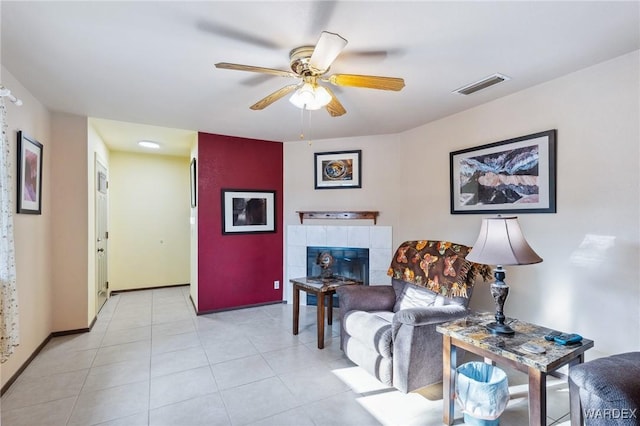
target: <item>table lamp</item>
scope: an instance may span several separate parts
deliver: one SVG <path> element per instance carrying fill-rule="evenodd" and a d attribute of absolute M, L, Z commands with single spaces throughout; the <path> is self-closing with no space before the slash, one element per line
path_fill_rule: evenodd
<path fill-rule="evenodd" d="M 479 235 L 472 249 L 465 258 L 472 262 L 488 265 L 496 265 L 494 272 L 495 282 L 491 284 L 491 293 L 495 301 L 496 308 L 495 321 L 486 325 L 487 329 L 493 334 L 514 335 L 514 330 L 505 323 L 505 316 L 503 312 L 503 307 L 510 288 L 504 283 L 505 271 L 502 265 L 524 265 L 542 262 L 542 258 L 538 256 L 528 244 L 522 232 L 516 217 L 497 217 L 483 219 Z"/>

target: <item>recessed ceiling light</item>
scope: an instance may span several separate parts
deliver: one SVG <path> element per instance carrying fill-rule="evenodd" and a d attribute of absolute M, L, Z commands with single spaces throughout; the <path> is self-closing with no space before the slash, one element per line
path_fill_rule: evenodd
<path fill-rule="evenodd" d="M 138 141 L 138 145 L 145 148 L 155 149 L 159 149 L 160 148 L 160 144 L 156 142 L 147 140 L 140 140 L 142 141 Z"/>

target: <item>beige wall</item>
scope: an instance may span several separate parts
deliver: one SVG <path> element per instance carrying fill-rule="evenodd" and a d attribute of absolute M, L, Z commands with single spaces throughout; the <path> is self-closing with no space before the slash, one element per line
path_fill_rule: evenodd
<path fill-rule="evenodd" d="M 15 214 L 14 219 L 18 295 L 19 299 L 20 345 L 15 353 L 2 367 L 2 385 L 13 376 L 51 332 L 73 330 L 87 328 L 96 313 L 88 313 L 88 271 L 87 261 L 88 243 L 87 228 L 88 224 L 87 207 L 87 118 L 67 114 L 49 113 L 8 71 L 2 69 L 2 82 L 24 101 L 24 105 L 20 107 L 10 104 L 7 109 L 12 159 L 16 157 L 16 130 L 22 130 L 43 143 L 43 154 L 42 215 Z"/>
<path fill-rule="evenodd" d="M 0 365 L 0 374 L 3 386 L 51 332 L 53 319 L 53 289 L 51 245 L 52 219 L 51 201 L 52 197 L 52 153 L 55 149 L 55 142 L 51 135 L 51 116 L 45 107 L 32 96 L 6 69 L 2 68 L 2 83 L 24 102 L 23 106 L 19 107 L 10 102 L 6 102 L 7 108 L 8 135 L 12 175 L 16 175 L 15 168 L 17 131 L 22 130 L 43 144 L 42 215 L 14 214 L 14 232 L 17 286 L 18 290 L 20 345 L 6 363 Z M 10 192 L 15 201 L 15 178 Z"/>
<path fill-rule="evenodd" d="M 190 231 L 189 158 L 127 153 L 112 151 L 109 158 L 110 176 L 109 207 L 110 227 L 109 266 L 110 290 L 141 288 L 190 283 Z"/>
<path fill-rule="evenodd" d="M 554 128 L 558 130 L 557 214 L 520 214 L 520 222 L 530 243 L 544 260 L 542 264 L 507 268 L 507 282 L 511 284 L 511 291 L 506 307 L 507 314 L 548 326 L 579 333 L 596 341 L 596 352 L 611 353 L 635 350 L 640 346 L 640 243 L 639 210 L 640 176 L 639 172 L 640 108 L 639 53 L 635 52 L 448 118 L 408 133 L 406 143 L 419 153 L 426 142 L 433 143 L 432 159 L 426 166 L 437 175 L 436 198 L 448 199 L 448 151 Z M 448 228 L 453 239 L 472 244 L 479 229 L 480 215 L 450 216 L 444 206 L 434 221 L 423 222 L 425 232 Z M 487 291 L 480 291 L 482 297 L 473 301 L 474 306 L 492 310 L 492 303 Z M 415 210 L 406 210 L 404 223 L 415 223 L 419 219 Z M 410 229 L 403 227 L 399 233 L 401 237 L 410 237 Z"/>
<path fill-rule="evenodd" d="M 397 226 L 400 216 L 400 209 L 386 208 L 386 206 L 397 206 L 400 201 L 403 171 L 402 162 L 403 153 L 398 136 L 369 136 L 367 137 L 313 141 L 298 141 L 285 143 L 284 149 L 285 165 L 284 212 L 285 224 L 300 224 L 296 210 L 380 210 L 380 215 L 378 219 L 379 224 Z M 314 153 L 362 149 L 362 188 L 314 190 Z M 335 225 L 336 221 L 312 221 L 318 225 Z M 361 223 L 370 225 L 372 221 L 366 220 Z M 349 224 L 357 223 L 350 220 Z"/>
<path fill-rule="evenodd" d="M 94 274 L 89 274 L 87 260 L 88 246 L 88 201 L 87 180 L 88 168 L 87 159 L 88 155 L 87 140 L 88 129 L 86 117 L 60 113 L 52 113 L 52 137 L 55 143 L 55 149 L 51 150 L 52 172 L 51 190 L 54 195 L 52 199 L 52 246 L 50 247 L 53 265 L 52 271 L 54 291 L 53 296 L 54 322 L 52 331 L 63 331 L 87 328 L 94 317 L 88 318 L 89 280 Z"/>
<path fill-rule="evenodd" d="M 304 142 L 285 143 L 285 225 L 299 223 L 294 210 L 305 209 L 332 210 L 365 209 L 381 210 L 381 223 L 393 226 L 394 247 L 408 239 L 435 238 L 470 244 L 476 240 L 482 215 L 450 215 L 449 210 L 449 152 L 550 129 L 558 129 L 558 212 L 554 214 L 519 214 L 521 225 L 531 245 L 545 259 L 542 264 L 507 268 L 507 281 L 512 288 L 505 307 L 506 315 L 576 333 L 595 340 L 596 346 L 586 357 L 633 350 L 640 348 L 640 213 L 639 209 L 640 179 L 639 171 L 640 111 L 639 53 L 635 52 L 398 135 L 314 142 L 310 147 Z M 356 149 L 363 148 L 363 189 L 313 191 L 313 152 Z M 494 310 L 487 285 L 481 285 L 472 302 L 473 309 Z"/>

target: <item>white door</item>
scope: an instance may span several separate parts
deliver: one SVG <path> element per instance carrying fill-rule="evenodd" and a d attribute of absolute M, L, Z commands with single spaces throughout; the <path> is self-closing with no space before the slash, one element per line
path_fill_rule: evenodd
<path fill-rule="evenodd" d="M 96 312 L 98 312 L 106 301 L 108 297 L 108 251 L 108 189 L 107 172 L 106 167 L 96 159 L 95 163 L 96 177 L 96 280 Z"/>

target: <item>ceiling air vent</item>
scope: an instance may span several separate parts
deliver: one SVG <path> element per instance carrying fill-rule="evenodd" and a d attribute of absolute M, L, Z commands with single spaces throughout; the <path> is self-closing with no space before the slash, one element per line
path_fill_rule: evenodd
<path fill-rule="evenodd" d="M 493 85 L 500 83 L 511 79 L 508 76 L 496 73 L 490 76 L 455 90 L 453 93 L 457 93 L 465 95 L 469 95 L 476 92 L 484 89 Z"/>

